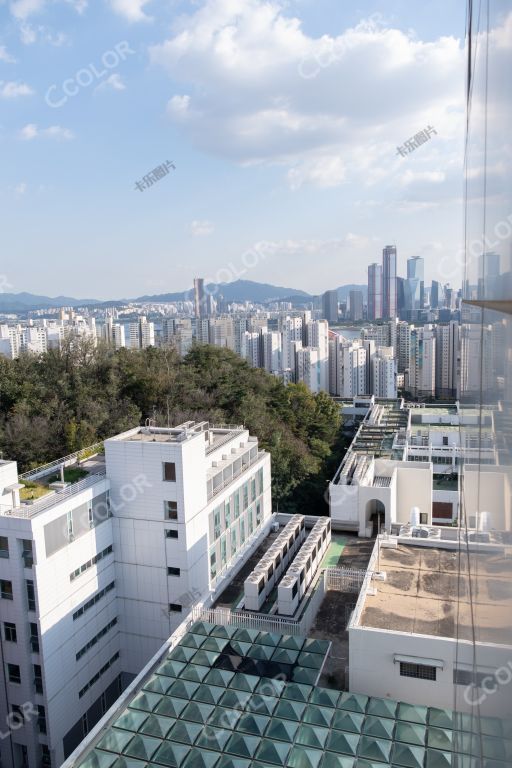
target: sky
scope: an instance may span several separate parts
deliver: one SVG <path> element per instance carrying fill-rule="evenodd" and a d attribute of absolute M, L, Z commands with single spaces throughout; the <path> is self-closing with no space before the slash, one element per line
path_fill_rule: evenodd
<path fill-rule="evenodd" d="M 431 0 L 427 3 L 317 0 L 0 0 L 0 274 L 4 291 L 103 299 L 188 290 L 195 275 L 220 282 L 243 278 L 316 293 L 348 283 L 365 283 L 368 263 L 380 260 L 384 244 L 397 245 L 400 271 L 404 275 L 407 257 L 424 256 L 426 279 L 443 279 L 436 266 L 460 250 L 462 230 L 465 4 L 459 0 Z M 420 133 L 421 143 L 401 154 L 406 141 Z"/>

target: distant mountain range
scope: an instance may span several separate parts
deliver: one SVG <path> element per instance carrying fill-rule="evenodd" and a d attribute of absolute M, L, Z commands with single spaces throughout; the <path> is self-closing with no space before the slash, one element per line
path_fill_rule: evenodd
<path fill-rule="evenodd" d="M 130 299 L 119 299 L 108 301 L 102 301 L 94 299 L 78 299 L 66 296 L 58 296 L 54 298 L 24 292 L 20 293 L 0 293 L 0 312 L 7 313 L 19 313 L 39 309 L 48 309 L 61 307 L 108 306 L 118 306 L 129 302 L 142 303 L 160 303 L 193 300 L 193 289 L 186 291 L 154 295 L 146 295 Z M 222 295 L 227 302 L 251 302 L 263 304 L 274 301 L 288 301 L 298 305 L 314 301 L 316 297 L 301 290 L 245 280 L 238 280 L 230 283 L 208 284 L 205 288 L 215 297 Z M 367 293 L 366 285 L 351 284 L 338 287 L 338 296 L 340 301 L 346 301 L 350 290 L 362 290 L 365 297 Z"/>

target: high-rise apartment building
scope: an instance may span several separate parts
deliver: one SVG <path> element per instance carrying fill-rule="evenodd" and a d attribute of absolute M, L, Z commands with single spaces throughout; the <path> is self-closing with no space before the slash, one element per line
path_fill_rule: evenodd
<path fill-rule="evenodd" d="M 382 291 L 383 301 L 382 316 L 386 319 L 394 319 L 397 315 L 397 251 L 396 246 L 388 245 L 383 249 L 382 260 Z"/>
<path fill-rule="evenodd" d="M 358 290 L 350 290 L 349 295 L 349 316 L 352 321 L 359 321 L 363 319 L 363 295 L 362 291 Z"/>
<path fill-rule="evenodd" d="M 435 385 L 436 397 L 441 399 L 448 398 L 455 398 L 457 395 L 457 386 L 459 378 L 460 327 L 458 321 L 452 321 L 448 324 L 440 324 L 435 327 L 436 341 L 436 360 Z"/>
<path fill-rule="evenodd" d="M 376 263 L 374 263 L 368 266 L 368 309 L 367 313 L 369 321 L 377 320 L 382 318 L 382 313 L 383 309 L 382 304 L 382 266 Z"/>
<path fill-rule="evenodd" d="M 338 293 L 336 289 L 326 291 L 322 296 L 322 317 L 327 320 L 329 324 L 336 324 L 338 320 Z"/>
<path fill-rule="evenodd" d="M 369 393 L 379 398 L 396 398 L 397 394 L 397 384 L 396 382 L 397 368 L 393 347 L 381 347 L 371 355 L 370 365 L 371 371 Z"/>
<path fill-rule="evenodd" d="M 436 346 L 436 335 L 433 326 L 426 325 L 419 328 L 412 328 L 410 334 L 410 354 L 408 378 L 406 388 L 413 397 L 435 397 Z"/>

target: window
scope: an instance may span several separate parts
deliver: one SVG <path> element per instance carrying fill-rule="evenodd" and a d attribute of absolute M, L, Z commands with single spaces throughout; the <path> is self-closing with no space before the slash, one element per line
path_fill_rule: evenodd
<path fill-rule="evenodd" d="M 173 576 L 180 576 L 180 568 L 174 567 L 168 567 L 167 569 L 168 575 Z"/>
<path fill-rule="evenodd" d="M 73 622 L 79 618 L 88 610 L 92 607 L 109 592 L 115 587 L 115 581 L 113 581 L 104 588 L 100 590 L 92 597 L 82 606 L 73 613 Z"/>
<path fill-rule="evenodd" d="M 3 536 L 0 536 L 0 558 L 9 558 L 8 538 Z"/>
<path fill-rule="evenodd" d="M 178 517 L 177 502 L 173 501 L 164 501 L 165 518 L 169 520 L 177 520 Z"/>
<path fill-rule="evenodd" d="M 32 652 L 39 653 L 39 641 L 37 625 L 36 623 L 30 623 L 29 628 L 30 626 L 30 643 Z"/>
<path fill-rule="evenodd" d="M 110 545 L 102 551 L 98 553 L 90 560 L 83 564 L 73 572 L 70 575 L 70 581 L 72 581 L 88 570 L 99 562 L 99 561 L 113 552 L 113 547 L 114 546 Z"/>
<path fill-rule="evenodd" d="M 298 587 L 298 586 L 296 581 L 292 588 L 292 598 L 293 598 L 297 595 Z"/>
<path fill-rule="evenodd" d="M 34 585 L 32 580 L 25 580 L 26 587 L 27 601 L 28 606 L 28 610 L 32 611 L 36 611 L 36 605 Z"/>
<path fill-rule="evenodd" d="M 404 662 L 400 662 L 400 676 L 436 681 L 436 674 L 437 670 L 436 667 L 419 664 Z"/>
<path fill-rule="evenodd" d="M 21 673 L 19 665 L 13 664 L 8 663 L 7 665 L 9 682 L 19 684 L 21 684 Z"/>
<path fill-rule="evenodd" d="M 22 553 L 22 557 L 24 561 L 24 567 L 29 568 L 33 568 L 33 559 L 32 540 L 21 540 Z"/>
<path fill-rule="evenodd" d="M 472 685 L 479 688 L 481 688 L 485 680 L 485 690 L 488 692 L 496 690 L 498 685 L 494 672 L 480 672 L 468 669 L 455 668 L 453 674 L 453 681 L 455 685 L 462 685 L 466 687 Z"/>
<path fill-rule="evenodd" d="M 13 600 L 13 596 L 12 583 L 11 581 L 4 580 L 0 580 L 0 598 L 8 600 Z"/>
<path fill-rule="evenodd" d="M 239 491 L 236 491 L 233 498 L 234 498 L 234 519 L 238 519 L 240 515 L 240 504 Z"/>
<path fill-rule="evenodd" d="M 249 494 L 248 483 L 245 483 L 243 487 L 243 509 L 246 510 L 248 506 L 249 502 Z"/>
<path fill-rule="evenodd" d="M 97 644 L 101 638 L 107 634 L 113 627 L 117 625 L 117 617 L 115 617 L 106 625 L 85 645 L 76 653 L 76 662 L 85 655 L 85 653 Z"/>
<path fill-rule="evenodd" d="M 169 611 L 172 612 L 176 612 L 181 613 L 182 611 L 182 605 L 180 604 L 170 603 L 169 606 Z"/>
<path fill-rule="evenodd" d="M 426 513 L 420 513 L 420 524 L 423 525 L 427 525 L 428 523 L 428 514 Z"/>
<path fill-rule="evenodd" d="M 33 664 L 34 686 L 37 693 L 42 694 L 43 692 L 43 688 L 42 675 L 41 666 L 37 664 Z"/>
<path fill-rule="evenodd" d="M 231 555 L 233 556 L 237 549 L 237 532 L 235 528 L 234 527 L 231 531 Z"/>
<path fill-rule="evenodd" d="M 41 705 L 37 705 L 38 714 L 37 717 L 37 722 L 39 733 L 43 734 L 47 734 L 46 718 L 45 713 L 45 707 Z"/>
<path fill-rule="evenodd" d="M 79 692 L 79 698 L 82 698 L 87 692 L 101 677 L 120 657 L 119 651 L 117 651 L 102 667 L 89 681 Z"/>
<path fill-rule="evenodd" d="M 167 538 L 174 539 L 178 539 L 178 530 L 172 529 L 170 529 L 165 531 L 165 537 Z"/>
<path fill-rule="evenodd" d="M 6 641 L 16 643 L 17 639 L 16 624 L 8 622 L 4 622 L 4 636 Z"/>
<path fill-rule="evenodd" d="M 442 444 L 444 445 L 442 446 L 448 446 L 448 438 L 447 436 L 443 436 L 442 440 L 443 440 Z"/>
<path fill-rule="evenodd" d="M 174 462 L 163 462 L 163 480 L 169 482 L 176 482 L 176 467 Z"/>
<path fill-rule="evenodd" d="M 215 551 L 211 551 L 210 556 L 210 578 L 213 579 L 216 577 L 217 570 L 216 563 L 216 555 Z"/>
<path fill-rule="evenodd" d="M 49 747 L 46 745 L 41 745 L 41 763 L 44 768 L 50 768 L 51 764 L 51 759 Z"/>
<path fill-rule="evenodd" d="M 12 704 L 11 707 L 11 713 L 15 716 L 11 719 L 17 724 L 22 725 L 25 723 L 25 715 L 23 710 L 20 705 Z"/>
<path fill-rule="evenodd" d="M 256 497 L 256 478 L 254 477 L 251 481 L 251 502 L 255 501 Z"/>

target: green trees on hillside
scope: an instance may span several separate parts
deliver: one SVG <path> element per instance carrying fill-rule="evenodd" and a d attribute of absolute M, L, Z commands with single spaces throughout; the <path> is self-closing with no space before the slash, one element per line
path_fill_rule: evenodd
<path fill-rule="evenodd" d="M 160 425 L 174 425 L 189 419 L 246 425 L 272 455 L 273 497 L 279 508 L 319 514 L 325 511 L 322 499 L 331 468 L 339 461 L 343 448 L 339 441 L 340 427 L 339 409 L 325 392 L 314 396 L 303 384 L 285 386 L 263 370 L 252 368 L 234 353 L 217 347 L 197 345 L 182 360 L 173 349 L 120 350 L 116 353 L 101 346 L 96 349 L 86 341 L 60 350 L 51 350 L 42 356 L 24 355 L 13 361 L 0 357 L 0 448 L 4 458 L 16 459 L 21 471 L 74 451 L 152 418 Z"/>

